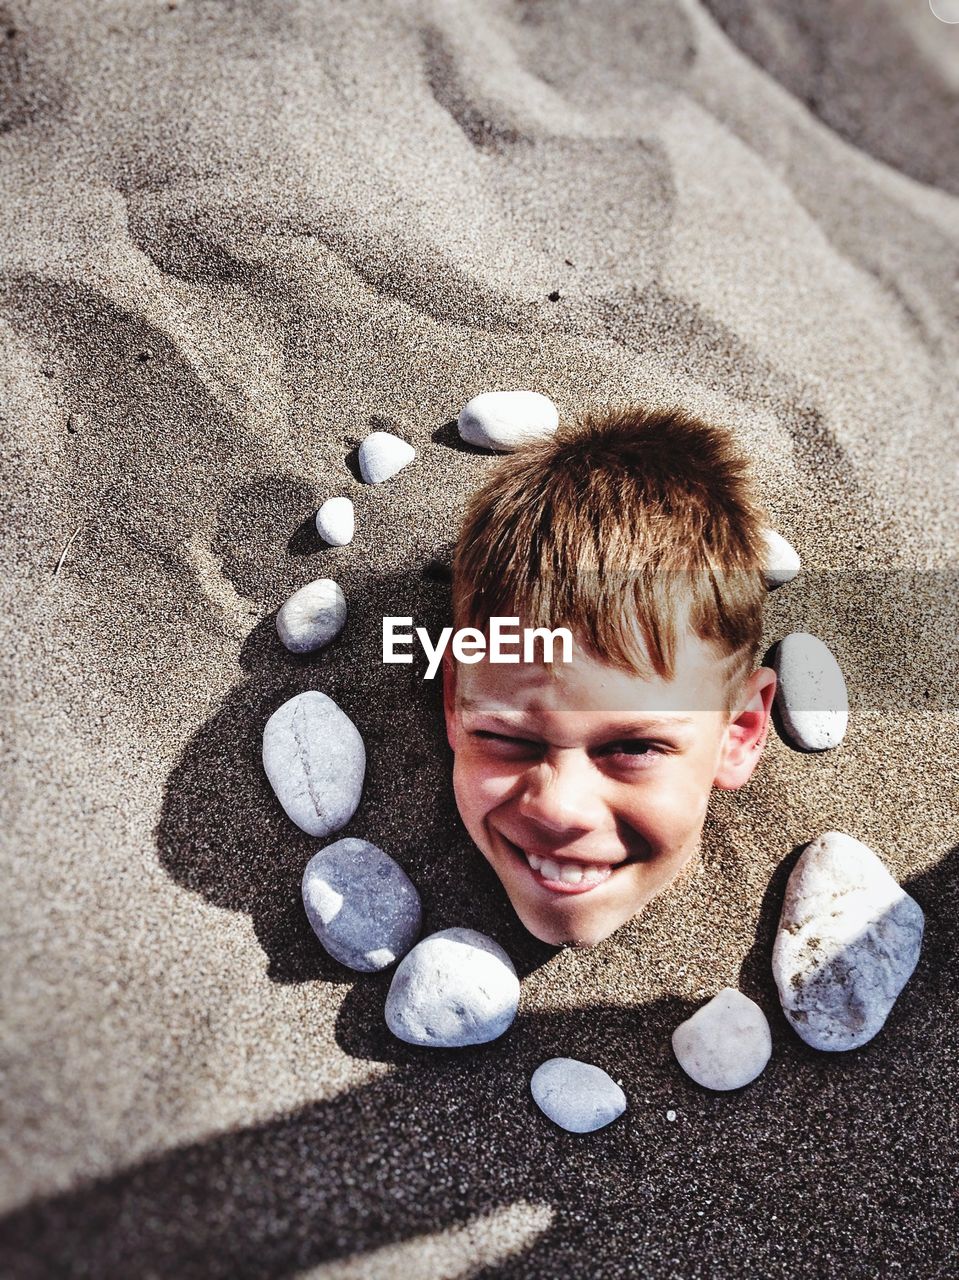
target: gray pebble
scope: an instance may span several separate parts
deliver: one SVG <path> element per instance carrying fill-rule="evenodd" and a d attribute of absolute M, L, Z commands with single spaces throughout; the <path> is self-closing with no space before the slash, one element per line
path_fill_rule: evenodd
<path fill-rule="evenodd" d="M 331 698 L 317 690 L 293 696 L 269 718 L 264 730 L 262 756 L 264 769 L 276 795 L 290 819 L 310 835 L 324 837 L 340 829 L 351 819 L 360 801 L 365 773 L 366 757 L 363 741 L 355 725 Z"/>
<path fill-rule="evenodd" d="M 688 1076 L 703 1087 L 718 1091 L 740 1088 L 760 1075 L 771 1057 L 772 1043 L 768 1022 L 761 1008 L 737 989 L 726 987 L 675 1029 L 672 1036 L 672 1046 L 678 1062 Z"/>
<path fill-rule="evenodd" d="M 798 575 L 801 567 L 800 557 L 790 543 L 781 534 L 770 528 L 763 530 L 766 552 L 763 569 L 767 588 L 771 590 L 792 580 Z"/>
<path fill-rule="evenodd" d="M 871 848 L 843 832 L 829 831 L 806 846 L 788 880 L 772 958 L 772 968 L 784 1013 L 798 1035 L 813 1048 L 832 1051 L 851 1050 L 869 1041 L 881 1029 L 895 1001 L 919 960 L 925 918 L 919 905 L 900 887 Z"/>
<path fill-rule="evenodd" d="M 276 619 L 276 629 L 281 641 L 287 649 L 294 653 L 302 653 L 314 651 L 326 645 L 343 629 L 347 614 L 347 605 L 343 591 L 334 580 L 323 578 L 310 583 L 296 591 L 279 609 Z"/>
<path fill-rule="evenodd" d="M 316 852 L 306 867 L 302 883 L 302 896 L 308 919 L 321 944 L 335 960 L 359 972 L 374 972 L 388 966 L 407 953 L 420 933 L 421 905 L 418 892 L 402 868 L 380 848 L 364 839 L 345 837 Z"/>
<path fill-rule="evenodd" d="M 530 1087 L 535 1102 L 548 1118 L 567 1131 L 575 1133 L 591 1132 L 606 1126 L 623 1114 L 627 1106 L 624 1092 L 603 1069 L 572 1058 L 553 1058 L 540 1065 L 532 1075 Z"/>
<path fill-rule="evenodd" d="M 459 1047 L 488 1042 L 503 1034 L 513 1022 L 518 1006 L 520 987 L 516 972 L 507 954 L 497 943 L 479 932 L 463 928 L 452 928 L 433 934 L 417 944 L 400 963 L 394 975 L 386 1002 L 385 1017 L 392 1034 L 413 1045 L 442 1048 Z"/>
<path fill-rule="evenodd" d="M 811 634 L 798 632 L 786 636 L 778 645 L 773 661 L 778 679 L 776 701 L 786 733 L 794 744 L 806 750 L 826 750 L 838 746 L 845 734 L 848 723 L 848 699 L 845 680 L 836 660 L 823 641 Z"/>

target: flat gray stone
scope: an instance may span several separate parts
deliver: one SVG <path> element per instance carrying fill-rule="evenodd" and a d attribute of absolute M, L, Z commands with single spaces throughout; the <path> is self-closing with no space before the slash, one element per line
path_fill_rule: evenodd
<path fill-rule="evenodd" d="M 786 733 L 794 744 L 806 750 L 826 750 L 838 746 L 845 734 L 848 723 L 848 697 L 844 678 L 836 660 L 824 642 L 809 633 L 798 632 L 787 635 L 778 645 L 774 659 L 774 666 L 778 679 L 776 701 Z"/>
<path fill-rule="evenodd" d="M 840 1051 L 859 1047 L 877 1034 L 919 959 L 925 919 L 920 906 L 901 888 L 871 848 L 842 832 L 828 831 L 806 847 L 789 876 L 772 957 L 772 969 L 784 1013 L 798 1035 L 814 1049 Z"/>
<path fill-rule="evenodd" d="M 512 1023 L 518 1009 L 520 983 L 509 957 L 497 943 L 479 932 L 463 928 L 450 928 L 429 936 L 414 947 L 398 965 L 386 1000 L 385 1019 L 393 1035 L 413 1045 L 442 1048 L 459 1047 L 488 1042 L 503 1034 Z"/>
<path fill-rule="evenodd" d="M 312 652 L 328 644 L 344 627 L 347 615 L 347 604 L 343 591 L 335 581 L 325 578 L 307 584 L 295 592 L 279 609 L 276 619 L 276 627 L 279 638 L 287 649 L 295 653 Z"/>
<path fill-rule="evenodd" d="M 303 902 L 309 921 L 321 944 L 336 961 L 359 972 L 374 972 L 389 966 L 406 954 L 419 935 L 422 917 L 420 896 L 403 869 L 379 847 L 360 838 L 344 837 L 317 852 L 306 866 L 302 882 Z"/>
<path fill-rule="evenodd" d="M 597 1066 L 569 1058 L 553 1058 L 540 1065 L 531 1076 L 530 1088 L 535 1102 L 548 1118 L 567 1131 L 575 1133 L 591 1132 L 606 1126 L 623 1114 L 627 1104 L 623 1090 L 606 1072 Z"/>
<path fill-rule="evenodd" d="M 476 446 L 501 451 L 511 451 L 532 440 L 552 435 L 558 427 L 559 415 L 555 404 L 546 396 L 531 390 L 485 392 L 473 398 L 460 411 L 457 424 L 461 438 Z"/>
<path fill-rule="evenodd" d="M 772 1043 L 768 1022 L 761 1008 L 737 989 L 726 987 L 675 1029 L 672 1036 L 672 1045 L 677 1061 L 689 1077 L 705 1088 L 718 1091 L 740 1088 L 760 1075 L 771 1057 Z"/>
<path fill-rule="evenodd" d="M 415 449 L 409 444 L 393 433 L 379 430 L 370 433 L 361 443 L 358 456 L 359 466 L 363 480 L 367 483 L 382 483 L 396 474 L 415 457 Z"/>
<path fill-rule="evenodd" d="M 278 799 L 290 819 L 310 835 L 324 837 L 338 830 L 350 820 L 359 804 L 365 775 L 366 755 L 362 738 L 355 725 L 330 697 L 318 691 L 309 691 L 290 698 L 269 719 L 264 729 L 262 751 L 264 769 Z"/>
<path fill-rule="evenodd" d="M 331 546 L 346 546 L 352 541 L 355 531 L 355 513 L 352 501 L 344 496 L 335 496 L 326 500 L 318 510 L 315 519 L 315 524 L 318 534 Z"/>

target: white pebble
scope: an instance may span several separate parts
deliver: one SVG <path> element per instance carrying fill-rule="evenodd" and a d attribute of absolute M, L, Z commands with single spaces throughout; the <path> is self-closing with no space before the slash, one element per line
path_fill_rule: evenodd
<path fill-rule="evenodd" d="M 784 1013 L 798 1035 L 813 1048 L 832 1051 L 853 1049 L 869 1041 L 881 1029 L 895 1001 L 919 960 L 925 918 L 919 905 L 905 892 L 870 848 L 847 834 L 830 830 L 806 847 L 789 876 L 772 957 L 772 968 Z"/>
<path fill-rule="evenodd" d="M 276 618 L 276 629 L 281 641 L 287 649 L 294 653 L 304 653 L 314 651 L 328 644 L 343 629 L 347 614 L 346 599 L 339 585 L 331 579 L 320 579 L 306 585 L 295 592 L 278 611 Z"/>
<path fill-rule="evenodd" d="M 592 1132 L 609 1124 L 626 1110 L 626 1099 L 622 1089 L 599 1067 L 571 1058 L 553 1058 L 540 1065 L 533 1074 L 530 1087 L 535 1102 L 548 1118 L 569 1132 L 580 1133 Z"/>
<path fill-rule="evenodd" d="M 315 516 L 315 523 L 318 534 L 329 544 L 335 546 L 346 546 L 352 541 L 355 530 L 355 516 L 353 502 L 348 497 L 338 496 L 327 499 L 322 505 Z"/>
<path fill-rule="evenodd" d="M 351 720 L 331 698 L 318 691 L 308 691 L 290 698 L 268 720 L 263 733 L 262 757 L 264 769 L 276 795 L 289 818 L 310 835 L 324 837 L 344 826 L 353 815 L 360 801 L 365 773 L 366 755 L 361 735 Z"/>
<path fill-rule="evenodd" d="M 761 1008 L 737 989 L 726 987 L 675 1029 L 672 1036 L 672 1047 L 682 1069 L 697 1083 L 706 1088 L 719 1091 L 739 1088 L 755 1079 L 763 1071 L 771 1056 L 772 1042 L 768 1022 Z"/>
<path fill-rule="evenodd" d="M 393 1034 L 407 1043 L 429 1047 L 452 1048 L 488 1042 L 503 1034 L 513 1022 L 517 1011 L 520 991 L 519 981 L 508 955 L 497 943 L 479 932 L 463 928 L 450 928 L 423 939 L 405 956 L 395 972 L 385 1006 L 386 1023 Z"/>
<path fill-rule="evenodd" d="M 459 413 L 457 426 L 462 439 L 477 446 L 500 451 L 511 451 L 532 440 L 552 435 L 558 427 L 559 413 L 554 403 L 546 396 L 535 392 L 519 390 L 486 392 L 472 398 Z"/>
<path fill-rule="evenodd" d="M 358 459 L 362 478 L 367 483 L 379 484 L 394 476 L 415 457 L 415 449 L 409 444 L 393 433 L 377 430 L 369 434 L 360 445 Z"/>
<path fill-rule="evenodd" d="M 822 640 L 808 633 L 798 632 L 786 636 L 778 645 L 774 660 L 778 681 L 776 700 L 786 732 L 795 745 L 807 750 L 824 750 L 836 747 L 842 741 L 848 725 L 848 697 L 844 677 L 835 658 Z"/>
<path fill-rule="evenodd" d="M 763 531 L 766 550 L 763 569 L 767 588 L 772 589 L 789 582 L 797 576 L 801 567 L 800 557 L 790 543 L 775 530 L 768 528 Z"/>
<path fill-rule="evenodd" d="M 667 1121 L 675 1121 L 677 1117 L 676 1111 L 671 1109 L 666 1111 L 666 1117 Z"/>

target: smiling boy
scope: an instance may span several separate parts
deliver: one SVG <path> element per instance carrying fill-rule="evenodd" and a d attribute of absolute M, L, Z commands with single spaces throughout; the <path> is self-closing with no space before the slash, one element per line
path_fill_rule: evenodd
<path fill-rule="evenodd" d="M 574 639 L 572 662 L 462 662 L 443 654 L 444 703 L 456 801 L 466 829 L 501 881 L 520 919 L 533 935 L 550 944 L 596 945 L 669 885 L 698 847 L 712 787 L 734 790 L 750 779 L 765 742 L 776 681 L 773 670 L 754 666 L 760 643 L 764 594 L 762 520 L 744 460 L 727 432 L 678 412 L 630 409 L 589 416 L 500 460 L 467 507 L 453 560 L 453 624 L 486 631 L 493 617 L 511 617 L 525 627 L 569 627 Z"/>

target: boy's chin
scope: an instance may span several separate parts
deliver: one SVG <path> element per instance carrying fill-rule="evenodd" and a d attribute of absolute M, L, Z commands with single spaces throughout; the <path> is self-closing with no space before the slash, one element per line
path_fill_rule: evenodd
<path fill-rule="evenodd" d="M 622 920 L 574 922 L 560 919 L 554 920 L 538 912 L 531 912 L 514 902 L 513 905 L 522 924 L 536 938 L 547 945 L 586 948 L 595 947 L 604 941 L 621 926 Z"/>

